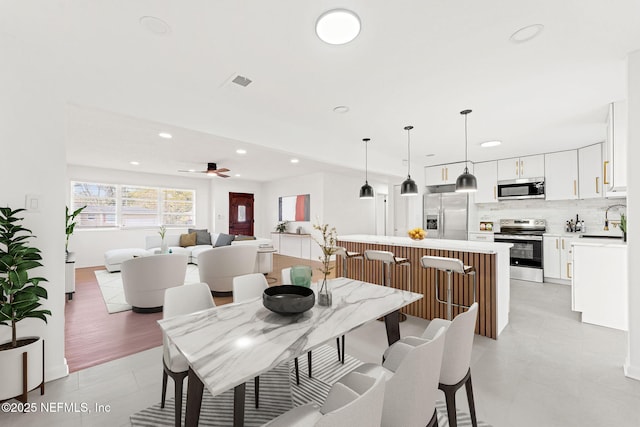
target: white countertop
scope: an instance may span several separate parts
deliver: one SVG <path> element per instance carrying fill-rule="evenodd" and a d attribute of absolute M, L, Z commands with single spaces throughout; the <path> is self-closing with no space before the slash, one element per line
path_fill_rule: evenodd
<path fill-rule="evenodd" d="M 588 246 L 592 247 L 615 248 L 626 248 L 627 244 L 621 240 L 609 239 L 592 239 L 586 238 L 584 239 L 580 239 L 576 241 L 571 242 L 571 246 Z"/>
<path fill-rule="evenodd" d="M 448 250 L 465 252 L 484 253 L 497 253 L 508 252 L 513 245 L 509 243 L 488 242 L 476 241 L 451 240 L 426 238 L 418 241 L 413 240 L 408 237 L 369 235 L 342 235 L 337 237 L 339 241 L 379 244 L 397 246 Z"/>

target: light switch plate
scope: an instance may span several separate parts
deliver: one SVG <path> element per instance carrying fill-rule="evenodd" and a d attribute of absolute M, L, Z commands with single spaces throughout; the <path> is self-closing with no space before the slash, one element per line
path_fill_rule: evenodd
<path fill-rule="evenodd" d="M 40 210 L 41 199 L 40 195 L 32 194 L 27 194 L 25 198 L 25 207 L 28 212 L 39 212 Z"/>

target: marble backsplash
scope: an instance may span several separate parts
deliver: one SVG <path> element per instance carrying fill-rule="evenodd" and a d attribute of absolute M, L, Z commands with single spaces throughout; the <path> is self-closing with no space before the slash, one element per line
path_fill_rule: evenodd
<path fill-rule="evenodd" d="M 471 205 L 469 211 L 469 232 L 479 232 L 479 222 L 484 221 L 494 221 L 494 231 L 499 231 L 499 219 L 546 219 L 547 233 L 560 233 L 564 232 L 566 220 L 575 219 L 577 213 L 580 219 L 585 221 L 586 230 L 587 234 L 609 234 L 617 236 L 623 234 L 618 227 L 614 227 L 610 224 L 608 232 L 603 230 L 606 210 L 609 206 L 620 204 L 626 205 L 626 198 L 619 198 L 605 199 L 599 199 L 552 201 L 534 199 L 501 201 L 497 203 Z M 626 208 L 615 208 L 609 210 L 609 220 L 619 221 L 621 213 L 626 213 Z"/>

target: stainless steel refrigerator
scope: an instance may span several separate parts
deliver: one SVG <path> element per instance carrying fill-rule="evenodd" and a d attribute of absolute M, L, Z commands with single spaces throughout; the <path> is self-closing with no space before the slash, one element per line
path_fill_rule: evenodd
<path fill-rule="evenodd" d="M 451 192 L 449 186 L 446 188 L 428 187 L 423 200 L 424 224 L 424 229 L 427 230 L 427 238 L 447 239 L 458 240 L 467 240 L 468 236 L 468 197 L 467 193 L 461 193 Z"/>

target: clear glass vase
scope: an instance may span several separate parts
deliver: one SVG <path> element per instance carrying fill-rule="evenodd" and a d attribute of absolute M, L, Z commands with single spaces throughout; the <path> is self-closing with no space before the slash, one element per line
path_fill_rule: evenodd
<path fill-rule="evenodd" d="M 163 238 L 161 243 L 161 247 L 160 252 L 161 254 L 165 254 L 169 253 L 168 246 L 168 244 L 164 238 Z"/>
<path fill-rule="evenodd" d="M 318 299 L 318 305 L 323 306 L 332 306 L 332 295 L 329 289 L 327 280 L 326 276 L 319 282 Z"/>

